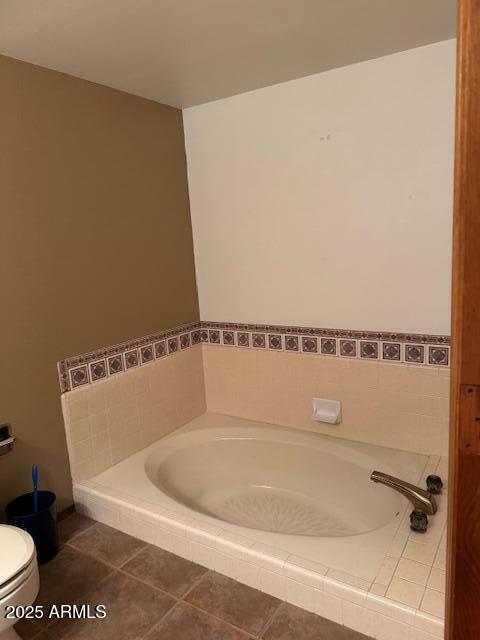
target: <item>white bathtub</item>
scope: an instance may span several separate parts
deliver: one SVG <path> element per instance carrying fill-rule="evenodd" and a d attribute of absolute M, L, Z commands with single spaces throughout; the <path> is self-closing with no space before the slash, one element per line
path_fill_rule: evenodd
<path fill-rule="evenodd" d="M 417 484 L 428 459 L 424 456 L 226 416 L 204 414 L 175 432 L 95 477 L 93 483 L 118 493 L 130 496 L 140 504 L 149 504 L 194 520 L 280 551 L 299 556 L 371 582 L 374 578 L 409 505 L 408 501 L 393 490 L 370 481 L 371 470 L 377 469 Z"/>

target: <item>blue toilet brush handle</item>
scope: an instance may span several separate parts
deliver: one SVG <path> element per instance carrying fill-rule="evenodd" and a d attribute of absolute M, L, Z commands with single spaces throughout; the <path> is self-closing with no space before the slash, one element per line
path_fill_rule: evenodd
<path fill-rule="evenodd" d="M 38 512 L 38 467 L 35 463 L 32 467 L 32 480 L 34 492 L 34 513 L 37 514 Z"/>

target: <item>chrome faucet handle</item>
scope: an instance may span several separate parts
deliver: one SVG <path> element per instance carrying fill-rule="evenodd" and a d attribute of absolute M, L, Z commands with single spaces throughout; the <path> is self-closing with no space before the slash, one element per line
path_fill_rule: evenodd
<path fill-rule="evenodd" d="M 436 513 L 437 509 L 437 505 L 435 499 L 431 493 L 407 482 L 379 471 L 373 471 L 370 477 L 372 481 L 383 484 L 397 491 L 409 499 L 413 505 L 414 509 L 432 515 Z"/>
<path fill-rule="evenodd" d="M 425 512 L 418 509 L 414 509 L 410 515 L 410 528 L 414 531 L 420 533 L 425 533 L 427 529 L 428 525 L 428 518 Z"/>
<path fill-rule="evenodd" d="M 426 479 L 426 483 L 428 491 L 432 494 L 440 494 L 444 485 L 440 476 L 431 474 Z"/>

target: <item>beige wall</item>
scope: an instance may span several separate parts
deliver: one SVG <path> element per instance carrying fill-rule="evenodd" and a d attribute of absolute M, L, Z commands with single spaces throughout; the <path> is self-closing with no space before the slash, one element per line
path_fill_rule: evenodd
<path fill-rule="evenodd" d="M 0 342 L 0 420 L 11 422 L 18 441 L 14 453 L 0 458 L 0 506 L 20 492 L 29 489 L 30 465 L 35 462 L 40 466 L 41 486 L 58 492 L 60 509 L 71 502 L 71 485 L 55 362 L 65 357 L 199 319 L 194 270 L 181 112 L 140 98 L 0 56 L 0 279 L 1 301 Z"/>
<path fill-rule="evenodd" d="M 455 40 L 450 40 L 295 80 L 184 110 L 184 117 L 192 219 L 201 315 L 202 320 L 437 334 L 450 333 L 450 296 L 455 64 Z"/>

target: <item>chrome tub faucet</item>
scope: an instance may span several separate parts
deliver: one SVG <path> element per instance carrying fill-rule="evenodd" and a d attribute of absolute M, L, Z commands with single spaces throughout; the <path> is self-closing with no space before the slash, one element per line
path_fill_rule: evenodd
<path fill-rule="evenodd" d="M 428 525 L 428 520 L 427 515 L 434 515 L 437 511 L 437 504 L 433 494 L 440 493 L 443 484 L 441 480 L 438 476 L 430 475 L 427 479 L 427 485 L 428 491 L 393 476 L 374 470 L 369 478 L 374 482 L 383 484 L 397 491 L 409 499 L 414 508 L 410 516 L 411 527 L 414 531 L 421 532 L 425 532 Z"/>

